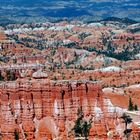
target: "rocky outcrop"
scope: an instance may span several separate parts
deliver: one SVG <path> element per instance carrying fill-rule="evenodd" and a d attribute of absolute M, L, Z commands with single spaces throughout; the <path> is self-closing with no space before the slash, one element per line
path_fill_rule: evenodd
<path fill-rule="evenodd" d="M 116 113 L 109 111 L 107 107 L 107 104 L 104 99 L 102 90 L 96 84 L 84 82 L 83 83 L 79 82 L 68 82 L 66 81 L 62 83 L 60 82 L 54 83 L 56 82 L 51 82 L 46 79 L 39 80 L 37 79 L 31 80 L 29 81 L 24 79 L 22 80 L 17 80 L 16 82 L 12 82 L 4 83 L 0 85 L 0 93 L 1 113 L 0 119 L 1 125 L 0 129 L 2 137 L 2 140 L 13 140 L 17 135 L 21 140 L 25 139 L 26 140 L 41 140 L 45 139 L 50 140 L 56 138 L 63 139 L 73 139 L 73 137 L 68 135 L 73 127 L 77 116 L 77 111 L 79 107 L 82 107 L 83 112 L 86 119 L 87 119 L 93 115 L 93 122 L 92 127 L 90 133 L 90 138 L 99 136 L 101 138 L 107 137 L 107 132 L 111 130 L 116 130 L 115 122 L 117 125 Z M 117 137 L 117 133 L 113 136 Z M 110 122 L 107 122 L 109 118 Z"/>

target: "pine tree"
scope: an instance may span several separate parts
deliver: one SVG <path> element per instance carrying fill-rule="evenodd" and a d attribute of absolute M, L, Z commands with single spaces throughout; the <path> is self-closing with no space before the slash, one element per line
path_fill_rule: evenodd
<path fill-rule="evenodd" d="M 0 71 L 0 81 L 3 81 L 4 79 Z"/>
<path fill-rule="evenodd" d="M 133 110 L 138 111 L 138 107 L 135 103 L 134 108 L 135 109 Z"/>
<path fill-rule="evenodd" d="M 15 140 L 19 140 L 19 133 L 16 129 L 14 132 L 14 134 Z"/>
<path fill-rule="evenodd" d="M 133 103 L 131 97 L 129 99 L 129 104 L 128 109 L 129 111 L 133 111 L 134 109 Z"/>
<path fill-rule="evenodd" d="M 72 129 L 74 132 L 75 137 L 83 137 L 86 139 L 84 140 L 88 140 L 89 132 L 91 128 L 92 120 L 92 116 L 91 119 L 88 121 L 84 120 L 84 115 L 81 107 L 80 109 L 79 107 L 77 115 L 78 117 L 76 121 L 75 122 L 74 128 Z"/>
<path fill-rule="evenodd" d="M 124 133 L 127 138 L 127 140 L 129 136 L 132 131 L 132 129 L 129 129 L 127 128 L 128 124 L 132 123 L 132 118 L 128 115 L 124 113 L 123 114 L 121 118 L 123 119 L 123 123 L 125 124 L 125 128 Z"/>

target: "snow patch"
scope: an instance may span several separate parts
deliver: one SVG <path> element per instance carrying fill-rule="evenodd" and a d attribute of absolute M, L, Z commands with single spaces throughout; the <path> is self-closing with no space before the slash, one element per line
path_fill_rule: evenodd
<path fill-rule="evenodd" d="M 113 92 L 113 89 L 111 88 L 103 88 L 102 90 L 104 93 Z"/>
<path fill-rule="evenodd" d="M 135 55 L 136 60 L 137 59 L 140 59 L 140 53 L 139 53 Z"/>
<path fill-rule="evenodd" d="M 112 103 L 110 99 L 104 99 L 104 102 L 107 107 L 107 111 L 110 113 L 115 113 L 116 112 L 121 115 L 122 113 L 127 111 L 127 109 L 124 109 L 119 107 L 115 107 Z"/>
<path fill-rule="evenodd" d="M 59 31 L 70 30 L 75 26 L 73 25 L 68 25 L 64 26 L 53 26 L 48 29 L 49 30 Z"/>
<path fill-rule="evenodd" d="M 100 23 L 91 23 L 87 25 L 89 26 L 87 27 L 100 27 L 104 25 Z"/>
<path fill-rule="evenodd" d="M 125 94 L 124 93 L 123 89 L 119 88 L 114 88 L 114 89 L 111 87 L 107 87 L 109 88 L 104 88 L 101 90 L 105 93 L 113 93 L 121 95 Z"/>
<path fill-rule="evenodd" d="M 136 89 L 134 88 L 140 88 L 140 84 L 135 84 L 137 85 L 132 85 L 126 88 L 128 88 L 128 89 L 132 88 Z"/>
<path fill-rule="evenodd" d="M 115 72 L 113 71 L 118 72 L 119 72 L 123 70 L 122 68 L 114 66 L 109 66 L 109 67 L 98 69 L 94 70 L 96 71 L 109 72 Z"/>

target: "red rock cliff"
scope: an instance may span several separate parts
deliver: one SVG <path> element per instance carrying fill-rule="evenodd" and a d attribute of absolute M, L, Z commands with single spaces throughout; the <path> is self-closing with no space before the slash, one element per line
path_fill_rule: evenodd
<path fill-rule="evenodd" d="M 75 82 L 69 83 L 68 82 L 64 83 L 55 83 L 51 82 L 51 83 L 46 80 L 23 81 L 21 80 L 20 82 L 18 81 L 10 83 L 4 83 L 0 85 L 1 113 L 0 119 L 1 125 L 1 130 L 2 140 L 13 140 L 17 132 L 21 140 L 25 139 L 32 140 L 36 139 L 37 140 L 49 139 L 50 140 L 57 137 L 61 139 L 69 139 L 68 134 L 71 130 L 73 126 L 77 116 L 77 111 L 80 106 L 82 107 L 85 117 L 89 118 L 92 114 L 94 116 L 94 120 L 93 127 L 91 130 L 90 135 L 91 138 L 98 135 L 100 137 L 106 137 L 107 133 L 107 128 L 105 128 L 105 123 L 103 118 L 107 117 L 106 109 L 103 99 L 103 95 L 102 91 L 98 85 L 91 83 L 79 83 Z M 107 124 L 112 128 L 109 129 L 115 129 L 114 125 L 114 119 L 110 120 L 110 124 L 112 120 L 112 125 Z M 101 108 L 97 112 L 95 107 Z M 101 118 L 98 116 L 104 116 Z M 99 112 L 99 114 L 95 113 Z"/>

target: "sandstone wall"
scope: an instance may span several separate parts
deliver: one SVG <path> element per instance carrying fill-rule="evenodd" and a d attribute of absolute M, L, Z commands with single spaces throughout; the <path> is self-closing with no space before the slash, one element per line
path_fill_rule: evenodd
<path fill-rule="evenodd" d="M 93 115 L 94 119 L 93 126 L 90 133 L 90 138 L 97 137 L 102 138 L 107 137 L 107 130 L 115 130 L 114 124 L 116 121 L 113 116 L 111 118 L 107 111 L 106 106 L 103 100 L 104 100 L 103 94 L 101 88 L 95 84 L 91 83 L 75 83 L 77 82 L 69 83 L 55 83 L 51 82 L 51 83 L 46 80 L 36 80 L 29 82 L 23 80 L 22 82 L 20 81 L 8 83 L 4 83 L 0 85 L 0 101 L 1 107 L 0 120 L 2 140 L 14 140 L 17 133 L 21 140 L 50 140 L 58 137 L 63 140 L 72 139 L 74 138 L 69 137 L 69 133 L 73 127 L 77 116 L 77 111 L 80 106 L 82 107 L 84 114 L 87 119 Z M 104 118 L 109 118 L 109 122 Z M 106 124 L 108 124 L 109 128 L 106 128 Z"/>

